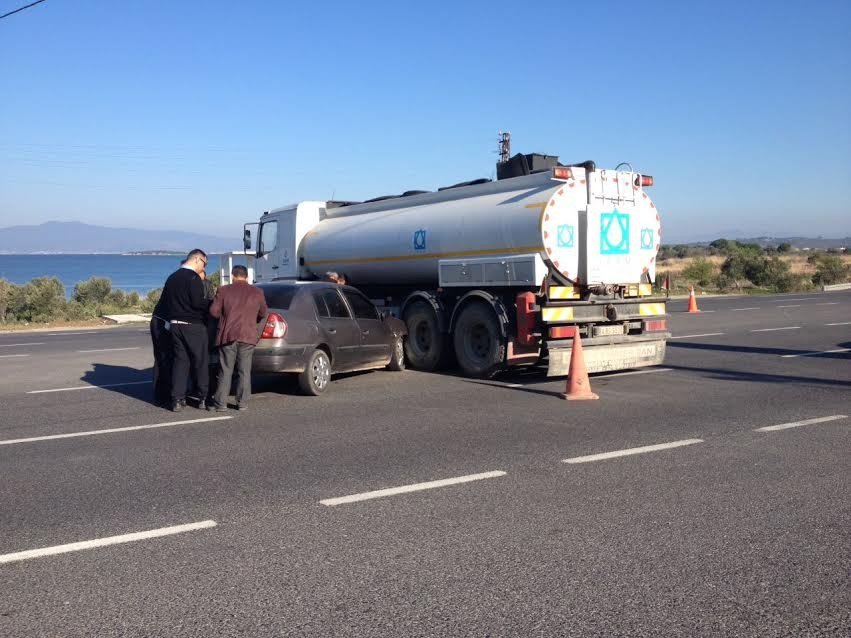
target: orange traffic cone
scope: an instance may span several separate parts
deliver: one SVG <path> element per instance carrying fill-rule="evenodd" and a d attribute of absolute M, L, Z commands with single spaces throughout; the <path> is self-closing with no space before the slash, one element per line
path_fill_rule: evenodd
<path fill-rule="evenodd" d="M 594 400 L 599 399 L 598 395 L 592 392 L 586 366 L 584 360 L 581 342 L 578 329 L 574 329 L 573 343 L 569 367 L 569 375 L 567 380 L 565 392 L 562 396 L 565 400 Z"/>
<path fill-rule="evenodd" d="M 698 308 L 695 295 L 693 285 L 690 289 L 690 292 L 688 304 L 688 313 L 697 313 L 701 311 Z"/>

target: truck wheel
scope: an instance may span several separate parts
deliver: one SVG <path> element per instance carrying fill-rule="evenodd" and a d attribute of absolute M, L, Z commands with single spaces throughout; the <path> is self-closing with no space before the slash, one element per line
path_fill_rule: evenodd
<path fill-rule="evenodd" d="M 330 382 L 331 376 L 331 364 L 327 353 L 322 350 L 318 349 L 311 354 L 304 371 L 299 374 L 299 386 L 304 393 L 313 396 L 317 396 L 325 392 Z"/>
<path fill-rule="evenodd" d="M 492 309 L 481 303 L 470 303 L 462 309 L 454 328 L 454 348 L 459 365 L 467 376 L 478 378 L 490 378 L 502 368 L 506 352 L 506 344 L 501 332 L 497 317 Z"/>
<path fill-rule="evenodd" d="M 405 358 L 404 339 L 400 336 L 395 341 L 392 348 L 392 356 L 387 368 L 390 371 L 405 371 Z"/>
<path fill-rule="evenodd" d="M 405 353 L 410 364 L 415 369 L 427 371 L 432 371 L 437 368 L 443 357 L 445 336 L 440 330 L 435 310 L 423 301 L 413 303 L 405 313 L 405 320 L 408 331 L 408 337 L 405 341 Z"/>

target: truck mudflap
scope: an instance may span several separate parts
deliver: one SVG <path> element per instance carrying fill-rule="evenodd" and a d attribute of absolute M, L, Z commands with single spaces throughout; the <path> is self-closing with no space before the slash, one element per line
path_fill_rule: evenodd
<path fill-rule="evenodd" d="M 616 371 L 658 365 L 663 362 L 665 355 L 667 333 L 618 338 L 583 339 L 582 344 L 585 363 L 589 373 Z M 572 340 L 560 340 L 548 342 L 548 376 L 567 376 L 572 350 Z"/>

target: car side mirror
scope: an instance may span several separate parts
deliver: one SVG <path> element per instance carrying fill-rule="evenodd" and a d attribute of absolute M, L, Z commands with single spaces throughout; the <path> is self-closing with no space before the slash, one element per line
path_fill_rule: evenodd
<path fill-rule="evenodd" d="M 249 251 L 251 248 L 251 232 L 249 229 L 245 229 L 243 239 L 243 246 L 245 251 Z"/>

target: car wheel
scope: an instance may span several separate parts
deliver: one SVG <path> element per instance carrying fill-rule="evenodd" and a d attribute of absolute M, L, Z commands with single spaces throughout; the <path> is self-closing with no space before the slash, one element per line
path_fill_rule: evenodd
<path fill-rule="evenodd" d="M 478 378 L 490 378 L 502 368 L 506 352 L 506 343 L 501 333 L 497 317 L 491 308 L 481 303 L 471 303 L 462 309 L 454 329 L 454 348 L 459 365 L 467 376 Z"/>
<path fill-rule="evenodd" d="M 434 371 L 440 364 L 444 355 L 444 346 L 445 336 L 440 330 L 435 310 L 424 302 L 419 301 L 411 304 L 410 308 L 405 312 L 405 320 L 408 332 L 408 337 L 404 342 L 405 353 L 408 361 L 413 368 L 425 371 Z"/>
<path fill-rule="evenodd" d="M 394 342 L 392 348 L 392 356 L 387 368 L 388 370 L 395 371 L 401 371 L 405 370 L 405 359 L 404 338 L 400 335 Z"/>
<path fill-rule="evenodd" d="M 311 355 L 304 371 L 299 376 L 299 385 L 303 392 L 308 395 L 317 396 L 326 391 L 331 379 L 331 363 L 327 353 L 322 350 L 315 350 Z"/>

